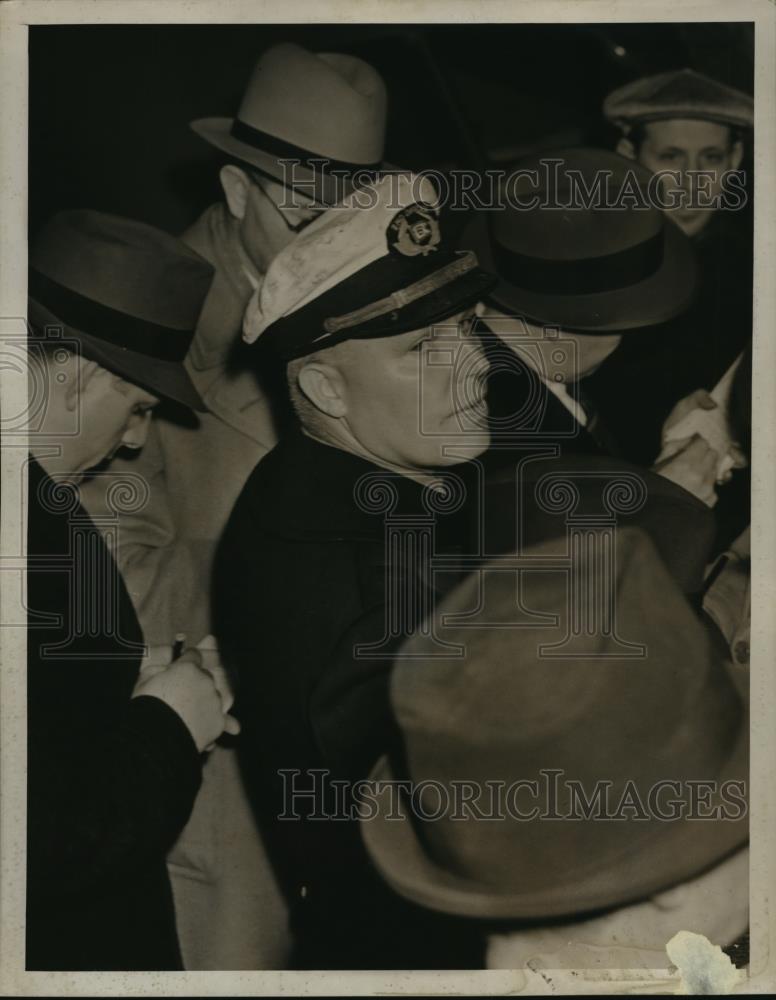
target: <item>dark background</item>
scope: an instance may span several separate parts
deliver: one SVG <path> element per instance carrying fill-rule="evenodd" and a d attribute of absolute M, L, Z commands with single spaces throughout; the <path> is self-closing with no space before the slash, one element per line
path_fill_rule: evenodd
<path fill-rule="evenodd" d="M 224 159 L 188 129 L 192 118 L 235 114 L 256 57 L 266 46 L 288 39 L 314 50 L 347 52 L 361 56 L 381 71 L 388 87 L 389 107 L 386 160 L 408 168 L 474 167 L 504 161 L 539 148 L 581 143 L 612 144 L 613 138 L 600 118 L 601 102 L 608 91 L 638 76 L 688 66 L 752 93 L 754 26 L 744 23 L 632 25 L 264 25 L 32 26 L 30 30 L 30 224 L 32 232 L 52 213 L 63 208 L 94 208 L 141 219 L 174 232 L 184 229 L 205 206 L 218 197 L 217 168 Z"/>

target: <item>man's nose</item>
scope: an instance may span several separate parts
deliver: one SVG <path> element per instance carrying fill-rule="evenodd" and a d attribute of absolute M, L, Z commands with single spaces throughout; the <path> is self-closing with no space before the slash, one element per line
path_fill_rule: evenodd
<path fill-rule="evenodd" d="M 121 442 L 124 447 L 137 450 L 143 447 L 147 439 L 152 412 L 148 411 L 142 414 L 133 414 L 131 417 Z"/>
<path fill-rule="evenodd" d="M 691 153 L 686 156 L 681 172 L 682 180 L 682 186 L 685 190 L 689 191 L 694 188 L 695 182 L 694 173 L 700 169 L 698 158 L 696 154 Z"/>

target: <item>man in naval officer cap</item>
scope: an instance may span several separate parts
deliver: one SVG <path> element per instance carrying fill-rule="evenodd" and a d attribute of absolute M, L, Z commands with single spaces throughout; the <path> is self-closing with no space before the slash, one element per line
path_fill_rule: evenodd
<path fill-rule="evenodd" d="M 476 303 L 494 283 L 471 252 L 449 249 L 440 232 L 433 188 L 417 176 L 394 174 L 329 210 L 273 261 L 246 314 L 245 336 L 271 347 L 286 366 L 289 390 L 300 424 L 254 469 L 231 515 L 215 561 L 214 616 L 227 664 L 237 673 L 244 732 L 243 769 L 289 902 L 296 968 L 477 967 L 483 960 L 458 920 L 426 914 L 385 888 L 368 862 L 347 806 L 350 783 L 362 778 L 393 737 L 386 681 L 398 638 L 427 613 L 431 595 L 424 560 L 433 541 L 434 552 L 456 551 L 462 532 L 465 483 L 449 467 L 462 461 L 454 445 L 473 423 L 485 426 L 484 357 L 472 329 Z M 474 451 L 487 447 L 487 433 L 480 433 Z M 345 782 L 338 797 L 329 782 Z"/>
<path fill-rule="evenodd" d="M 195 642 L 209 631 L 210 571 L 215 547 L 232 506 L 254 465 L 278 440 L 272 386 L 240 359 L 238 348 L 244 309 L 275 255 L 327 206 L 341 199 L 360 173 L 377 169 L 383 154 L 386 107 L 385 86 L 379 74 L 360 58 L 340 53 L 313 53 L 296 44 L 282 43 L 267 48 L 257 59 L 236 114 L 192 121 L 191 130 L 225 156 L 218 175 L 224 198 L 209 206 L 183 235 L 182 240 L 214 266 L 215 274 L 185 365 L 208 410 L 192 423 L 167 414 L 154 417 L 143 454 L 130 458 L 116 456 L 110 473 L 144 476 L 150 486 L 149 501 L 140 512 L 122 515 L 118 558 L 150 644 L 164 646 L 180 631 Z M 210 760 L 203 789 L 189 827 L 170 859 L 186 967 L 197 969 L 279 968 L 286 962 L 285 917 L 240 785 L 232 750 L 219 746 Z M 84 503 L 95 514 L 105 509 L 104 483 L 94 481 L 84 490 Z"/>

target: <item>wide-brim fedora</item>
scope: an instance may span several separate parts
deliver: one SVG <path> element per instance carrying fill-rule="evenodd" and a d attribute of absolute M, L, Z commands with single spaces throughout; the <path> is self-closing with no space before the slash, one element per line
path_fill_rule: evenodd
<path fill-rule="evenodd" d="M 155 359 L 150 363 L 148 355 L 110 344 L 77 328 L 66 323 L 36 300 L 28 298 L 28 319 L 34 335 L 39 332 L 50 337 L 52 330 L 60 331 L 64 347 L 68 340 L 76 342 L 80 355 L 86 358 L 95 361 L 104 368 L 163 399 L 177 403 L 197 412 L 206 412 L 207 408 L 182 364 L 178 362 Z"/>
<path fill-rule="evenodd" d="M 191 122 L 191 129 L 216 148 L 242 162 L 324 204 L 336 204 L 353 189 L 352 175 L 374 174 L 382 168 L 387 100 L 384 82 L 375 69 L 357 57 L 336 53 L 312 53 L 294 43 L 283 43 L 267 49 L 258 59 L 236 117 L 208 117 Z"/>
<path fill-rule="evenodd" d="M 404 754 L 381 758 L 370 776 L 376 804 L 364 814 L 359 828 L 375 867 L 397 893 L 420 905 L 454 915 L 486 919 L 537 920 L 569 917 L 609 909 L 653 895 L 710 868 L 747 840 L 748 715 L 723 664 L 715 658 L 704 631 L 659 560 L 647 537 L 638 528 L 627 528 L 618 538 L 618 626 L 623 636 L 648 638 L 646 656 L 624 660 L 605 656 L 611 639 L 603 639 L 597 657 L 554 659 L 540 656 L 539 647 L 552 633 L 546 629 L 464 628 L 460 623 L 444 627 L 445 616 L 465 614 L 479 600 L 479 582 L 473 574 L 440 604 L 436 632 L 417 633 L 403 644 L 391 675 L 391 698 L 404 743 Z M 519 788 L 521 818 L 512 815 L 450 816 L 420 819 L 412 798 L 394 794 L 396 781 L 430 792 L 423 805 L 427 817 L 441 799 L 440 785 L 455 802 L 454 785 L 482 790 L 475 802 L 486 811 L 498 785 L 537 779 L 543 773 L 558 774 L 550 813 L 528 816 L 529 788 Z M 590 802 L 595 782 L 611 780 L 613 816 L 568 814 L 568 781 L 576 781 Z M 556 612 L 562 598 L 548 573 L 535 573 L 536 585 L 525 603 L 536 612 Z M 618 814 L 619 794 L 630 786 L 632 801 L 651 804 L 647 815 Z M 514 612 L 514 586 L 507 573 L 502 576 L 500 612 Z M 666 798 L 656 797 L 662 819 L 647 790 L 668 790 L 678 810 L 675 819 L 665 814 Z M 440 655 L 440 641 L 466 644 L 465 657 Z M 703 810 L 690 806 L 697 786 L 708 787 Z M 707 818 L 713 809 L 722 809 L 728 818 Z M 655 620 L 644 631 L 646 608 Z"/>
<path fill-rule="evenodd" d="M 500 281 L 489 298 L 503 312 L 572 331 L 594 334 L 623 333 L 667 322 L 690 308 L 697 289 L 697 267 L 694 249 L 685 234 L 658 208 L 648 204 L 651 173 L 636 162 L 603 150 L 562 149 L 520 161 L 508 169 L 502 187 L 503 207 L 473 213 L 458 242 L 461 248 L 474 250 L 484 267 L 498 275 Z M 561 207 L 575 190 L 592 189 L 598 177 L 611 177 L 609 192 L 617 196 L 627 181 L 641 193 L 645 207 L 617 209 L 600 205 Z M 514 207 L 536 197 L 536 207 Z M 531 171 L 538 179 L 537 185 L 530 184 Z M 560 169 L 545 166 L 560 161 Z"/>
<path fill-rule="evenodd" d="M 155 395 L 204 413 L 205 406 L 183 363 L 192 341 L 200 313 L 214 274 L 212 266 L 174 237 L 144 223 L 86 210 L 58 213 L 45 226 L 31 247 L 28 277 L 28 321 L 33 337 L 73 342 L 80 354 Z"/>

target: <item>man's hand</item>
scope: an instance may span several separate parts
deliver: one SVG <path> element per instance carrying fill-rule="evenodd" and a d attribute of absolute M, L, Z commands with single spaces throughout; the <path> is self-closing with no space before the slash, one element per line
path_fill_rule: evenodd
<path fill-rule="evenodd" d="M 688 491 L 710 507 L 714 506 L 718 499 L 715 489 L 718 459 L 717 452 L 697 433 L 691 438 L 670 442 L 661 455 L 658 461 L 653 467 L 653 471 L 674 482 Z"/>
<path fill-rule="evenodd" d="M 209 670 L 203 664 L 203 653 L 198 649 L 189 649 L 179 658 L 169 665 L 153 672 L 147 671 L 140 677 L 131 697 L 148 696 L 160 698 L 179 715 L 188 729 L 199 751 L 210 750 L 223 731 L 236 736 L 241 727 L 236 719 L 227 714 L 233 702 L 231 693 L 221 676 L 216 677 L 212 663 Z"/>
<path fill-rule="evenodd" d="M 664 422 L 661 434 L 661 442 L 665 445 L 668 431 L 690 413 L 693 409 L 702 409 L 707 410 L 716 409 L 718 404 L 705 389 L 699 388 L 677 402 Z"/>
<path fill-rule="evenodd" d="M 656 467 L 679 451 L 693 434 L 700 434 L 718 454 L 715 482 L 720 485 L 727 483 L 732 478 L 733 470 L 744 468 L 748 465 L 747 459 L 739 445 L 730 439 L 729 428 L 723 412 L 719 410 L 719 405 L 705 389 L 697 389 L 676 404 L 663 425 L 662 432 L 662 450 L 656 461 Z"/>

